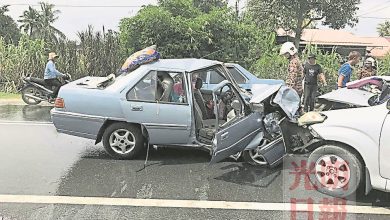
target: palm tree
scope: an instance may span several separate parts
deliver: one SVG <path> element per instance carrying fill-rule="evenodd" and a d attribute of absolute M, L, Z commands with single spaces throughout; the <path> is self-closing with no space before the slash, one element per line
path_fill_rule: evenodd
<path fill-rule="evenodd" d="M 28 33 L 31 38 L 33 33 L 40 25 L 39 22 L 39 16 L 40 16 L 38 11 L 30 6 L 29 6 L 28 10 L 24 11 L 23 14 L 18 21 L 19 22 L 23 25 L 20 26 L 20 29 L 26 33 Z"/>
<path fill-rule="evenodd" d="M 55 8 L 54 10 L 55 5 L 50 3 L 40 2 L 40 10 L 36 10 L 30 7 L 27 11 L 24 12 L 19 21 L 23 24 L 21 28 L 24 31 L 29 33 L 31 37 L 36 38 L 44 39 L 48 43 L 57 43 L 59 39 L 65 39 L 66 37 L 62 32 L 53 26 L 53 23 L 58 20 L 58 16 L 61 12 Z"/>
<path fill-rule="evenodd" d="M 0 14 L 3 14 L 9 11 L 8 7 L 10 6 L 8 5 L 4 5 L 0 7 Z"/>
<path fill-rule="evenodd" d="M 383 37 L 390 36 L 390 21 L 385 21 L 384 23 L 380 24 L 379 25 L 377 28 L 377 30 L 380 36 Z"/>

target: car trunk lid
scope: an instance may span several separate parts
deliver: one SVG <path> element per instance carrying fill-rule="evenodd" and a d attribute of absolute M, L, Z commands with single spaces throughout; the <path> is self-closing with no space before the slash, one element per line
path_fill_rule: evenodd
<path fill-rule="evenodd" d="M 77 88 L 94 89 L 102 89 L 107 82 L 111 80 L 110 78 L 106 77 L 94 77 L 89 76 L 82 78 L 65 85 L 67 87 Z"/>

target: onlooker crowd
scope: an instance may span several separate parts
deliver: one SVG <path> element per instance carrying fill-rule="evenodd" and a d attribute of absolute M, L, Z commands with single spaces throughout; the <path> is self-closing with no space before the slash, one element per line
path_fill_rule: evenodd
<path fill-rule="evenodd" d="M 286 78 L 286 85 L 296 91 L 301 98 L 303 94 L 303 112 L 314 111 L 316 96 L 318 88 L 318 81 L 321 81 L 324 86 L 327 86 L 326 78 L 321 65 L 316 62 L 316 57 L 313 53 L 308 56 L 308 61 L 303 65 L 298 56 L 298 50 L 292 42 L 285 42 L 280 49 L 280 55 L 284 56 L 289 60 L 287 77 Z M 336 88 L 337 89 L 346 87 L 347 83 L 351 81 L 354 67 L 356 65 L 360 62 L 362 55 L 356 51 L 349 52 L 348 60 L 340 64 L 340 68 L 338 71 L 338 76 Z M 375 76 L 377 70 L 375 59 L 370 54 L 366 54 L 366 58 L 363 67 L 357 71 L 357 78 L 362 79 L 368 77 Z"/>

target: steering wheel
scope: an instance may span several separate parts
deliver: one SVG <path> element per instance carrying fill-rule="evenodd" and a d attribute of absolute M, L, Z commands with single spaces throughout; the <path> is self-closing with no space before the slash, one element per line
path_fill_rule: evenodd
<path fill-rule="evenodd" d="M 232 90 L 227 86 L 224 87 L 222 87 L 220 91 L 220 96 L 222 101 L 226 104 L 234 97 Z M 228 89 L 225 91 L 223 91 L 225 87 Z"/>

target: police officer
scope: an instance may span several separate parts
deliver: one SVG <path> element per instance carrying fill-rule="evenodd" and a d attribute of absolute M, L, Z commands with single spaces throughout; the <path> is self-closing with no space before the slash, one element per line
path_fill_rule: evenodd
<path fill-rule="evenodd" d="M 357 73 L 358 79 L 362 79 L 367 77 L 376 76 L 376 70 L 374 69 L 374 65 L 372 61 L 368 59 L 367 58 L 364 64 L 364 67 Z"/>
<path fill-rule="evenodd" d="M 298 54 L 298 50 L 292 42 L 287 42 L 282 45 L 282 46 L 280 50 L 280 55 L 282 55 L 289 59 L 288 72 L 286 83 L 287 86 L 296 90 L 300 97 L 302 95 L 303 91 L 302 85 L 303 77 L 303 67 L 301 62 L 299 59 Z"/>

